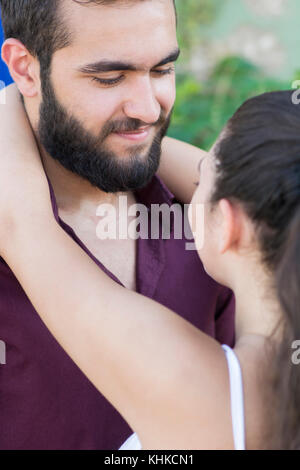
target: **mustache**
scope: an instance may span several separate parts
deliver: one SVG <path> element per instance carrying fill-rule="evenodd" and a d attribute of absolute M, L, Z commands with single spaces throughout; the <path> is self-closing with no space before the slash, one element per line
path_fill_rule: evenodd
<path fill-rule="evenodd" d="M 162 111 L 159 118 L 156 122 L 152 123 L 147 123 L 140 120 L 139 119 L 129 118 L 123 120 L 119 120 L 108 122 L 105 124 L 102 130 L 102 139 L 105 139 L 109 135 L 114 132 L 122 132 L 137 131 L 139 128 L 149 126 L 156 127 L 160 127 L 164 125 L 168 118 L 168 116 Z"/>

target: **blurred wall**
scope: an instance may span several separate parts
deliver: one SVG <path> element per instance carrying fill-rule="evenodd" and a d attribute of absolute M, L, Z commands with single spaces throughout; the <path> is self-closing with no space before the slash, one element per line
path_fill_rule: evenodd
<path fill-rule="evenodd" d="M 258 65 L 267 75 L 285 79 L 292 79 L 300 68 L 300 63 L 298 50 L 299 36 L 300 0 L 224 0 L 217 8 L 216 15 L 210 26 L 205 32 L 194 51 L 194 56 L 190 64 L 192 69 L 203 75 L 207 74 L 211 69 L 223 56 L 238 55 Z M 199 8 L 201 8 L 201 0 L 198 0 Z M 179 3 L 185 0 L 178 0 Z"/>

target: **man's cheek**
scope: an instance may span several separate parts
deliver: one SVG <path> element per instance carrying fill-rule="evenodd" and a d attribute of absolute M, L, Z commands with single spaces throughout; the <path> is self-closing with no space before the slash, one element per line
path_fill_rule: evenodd
<path fill-rule="evenodd" d="M 176 98 L 176 89 L 175 78 L 171 78 L 173 79 L 166 80 L 165 83 L 161 83 L 160 85 L 159 94 L 159 100 L 162 107 L 162 108 L 166 110 L 168 114 L 169 114 L 174 106 Z"/>

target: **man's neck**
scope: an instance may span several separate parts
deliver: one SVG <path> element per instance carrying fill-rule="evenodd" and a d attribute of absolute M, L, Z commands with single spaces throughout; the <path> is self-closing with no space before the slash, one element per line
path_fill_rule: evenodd
<path fill-rule="evenodd" d="M 48 155 L 43 148 L 40 147 L 40 152 L 45 171 L 52 185 L 56 200 L 57 205 L 59 212 L 67 214 L 72 214 L 80 212 L 85 212 L 88 216 L 90 212 L 95 212 L 95 208 L 102 204 L 118 205 L 120 193 L 106 193 L 100 189 L 90 184 L 90 182 L 66 169 L 57 161 Z"/>

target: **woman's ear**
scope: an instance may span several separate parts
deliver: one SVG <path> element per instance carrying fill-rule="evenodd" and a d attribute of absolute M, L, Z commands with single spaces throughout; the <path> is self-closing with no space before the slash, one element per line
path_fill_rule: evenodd
<path fill-rule="evenodd" d="M 38 69 L 37 71 L 38 65 L 37 60 L 31 55 L 23 44 L 19 40 L 12 38 L 8 38 L 4 43 L 2 47 L 2 58 L 8 67 L 11 75 L 22 95 L 26 97 L 33 97 L 37 95 L 39 91 L 39 82 L 40 84 Z"/>
<path fill-rule="evenodd" d="M 229 249 L 231 248 L 238 242 L 240 233 L 240 227 L 239 212 L 235 206 L 229 201 L 223 198 L 218 204 L 221 216 L 221 220 L 218 243 L 219 247 L 219 251 L 222 255 Z"/>

